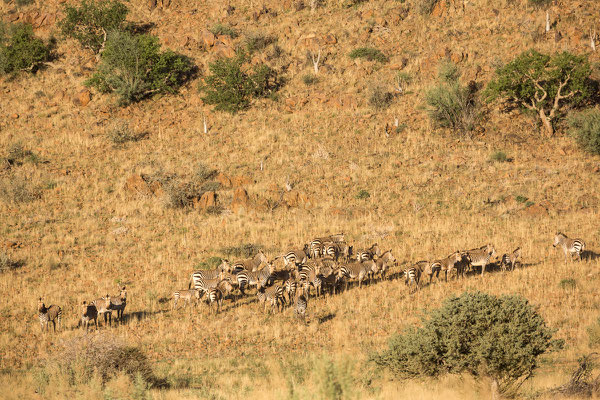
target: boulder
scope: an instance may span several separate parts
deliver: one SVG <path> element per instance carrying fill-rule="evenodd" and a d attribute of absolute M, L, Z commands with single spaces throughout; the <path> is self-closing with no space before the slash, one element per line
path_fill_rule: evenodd
<path fill-rule="evenodd" d="M 221 58 L 231 58 L 235 56 L 235 51 L 232 47 L 219 42 L 212 48 L 212 50 L 215 54 L 216 55 Z"/>
<path fill-rule="evenodd" d="M 199 40 L 202 46 L 206 49 L 208 49 L 215 45 L 215 37 L 213 33 L 205 29 L 201 31 L 199 36 Z"/>
<path fill-rule="evenodd" d="M 240 187 L 234 191 L 233 199 L 230 208 L 234 213 L 238 213 L 242 209 L 249 210 L 250 204 L 250 198 L 247 192 L 244 188 Z"/>
<path fill-rule="evenodd" d="M 216 206 L 217 196 L 216 192 L 212 191 L 204 192 L 200 198 L 201 199 L 194 199 L 193 203 L 193 207 L 198 210 L 206 210 L 210 207 Z"/>

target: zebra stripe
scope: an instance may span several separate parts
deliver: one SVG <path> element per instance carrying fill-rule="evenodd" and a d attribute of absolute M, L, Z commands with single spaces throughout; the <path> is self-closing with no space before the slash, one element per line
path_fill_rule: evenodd
<path fill-rule="evenodd" d="M 87 334 L 89 327 L 89 322 L 94 321 L 97 330 L 98 326 L 98 322 L 97 319 L 98 313 L 95 305 L 91 304 L 87 304 L 86 301 L 83 301 L 82 306 L 82 316 L 80 322 L 82 328 L 85 326 Z"/>
<path fill-rule="evenodd" d="M 559 246 L 563 249 L 565 257 L 565 264 L 567 261 L 568 257 L 572 258 L 573 253 L 574 255 L 575 253 L 579 261 L 581 261 L 581 256 L 585 248 L 585 242 L 581 239 L 571 239 L 566 236 L 560 232 L 558 232 L 555 237 L 553 246 L 555 247 Z"/>
<path fill-rule="evenodd" d="M 48 323 L 52 321 L 53 327 L 53 331 L 56 332 L 56 326 L 58 322 L 59 330 L 62 326 L 62 308 L 57 305 L 51 305 L 48 307 L 46 307 L 42 300 L 40 296 L 38 304 L 38 317 L 41 325 L 41 329 L 43 333 L 45 327 L 46 333 L 48 330 Z"/>
<path fill-rule="evenodd" d="M 282 311 L 285 304 L 285 299 L 284 295 L 285 287 L 282 285 L 276 284 L 269 287 L 261 287 L 257 293 L 259 303 L 264 303 L 264 311 L 266 311 L 266 308 L 270 303 L 273 310 L 274 310 L 276 306 L 278 311 Z"/>
<path fill-rule="evenodd" d="M 175 310 L 179 299 L 184 299 L 185 303 L 184 307 L 187 307 L 191 302 L 193 298 L 197 302 L 200 298 L 200 291 L 193 289 L 188 290 L 184 290 L 173 292 L 173 297 L 174 301 L 172 309 Z"/>
<path fill-rule="evenodd" d="M 221 309 L 222 303 L 223 295 L 220 289 L 216 287 L 210 287 L 206 292 L 206 300 L 212 312 L 213 307 L 213 303 L 217 305 L 216 313 L 219 313 Z"/>

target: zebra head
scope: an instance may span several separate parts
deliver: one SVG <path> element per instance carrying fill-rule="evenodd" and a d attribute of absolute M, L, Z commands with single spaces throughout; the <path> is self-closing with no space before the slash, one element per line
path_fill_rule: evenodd
<path fill-rule="evenodd" d="M 567 236 L 560 232 L 557 232 L 554 238 L 553 248 L 561 244 L 562 240 L 565 240 L 563 239 Z"/>

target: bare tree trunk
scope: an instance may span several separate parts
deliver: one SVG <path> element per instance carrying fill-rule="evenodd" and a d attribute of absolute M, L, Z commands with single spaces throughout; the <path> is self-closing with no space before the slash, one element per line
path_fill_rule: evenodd
<path fill-rule="evenodd" d="M 539 116 L 542 122 L 542 133 L 546 135 L 544 136 L 551 137 L 554 135 L 554 131 L 550 119 L 546 114 L 543 108 L 540 108 L 539 112 Z"/>
<path fill-rule="evenodd" d="M 500 400 L 501 398 L 499 390 L 499 386 L 498 381 L 494 378 L 492 378 L 491 385 L 491 399 L 494 400 Z"/>

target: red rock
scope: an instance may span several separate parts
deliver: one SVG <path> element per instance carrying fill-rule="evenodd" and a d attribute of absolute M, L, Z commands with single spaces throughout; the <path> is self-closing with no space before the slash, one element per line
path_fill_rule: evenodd
<path fill-rule="evenodd" d="M 77 94 L 76 101 L 77 104 L 83 107 L 87 106 L 91 100 L 91 94 L 89 90 L 84 88 Z"/>
<path fill-rule="evenodd" d="M 332 34 L 328 34 L 324 36 L 323 37 L 322 39 L 325 44 L 336 44 L 337 42 L 337 38 Z"/>
<path fill-rule="evenodd" d="M 242 209 L 249 210 L 250 202 L 250 198 L 247 192 L 244 188 L 240 187 L 235 190 L 232 202 L 230 207 L 233 212 L 237 213 Z"/>
<path fill-rule="evenodd" d="M 231 188 L 233 185 L 231 179 L 226 175 L 222 173 L 219 173 L 216 177 L 215 179 L 220 183 L 222 187 L 227 188 Z"/>
<path fill-rule="evenodd" d="M 235 56 L 235 51 L 233 48 L 222 43 L 218 43 L 213 47 L 213 51 L 218 57 L 225 58 L 231 58 Z"/>
<path fill-rule="evenodd" d="M 193 203 L 193 207 L 198 210 L 206 210 L 210 207 L 212 207 L 216 206 L 217 195 L 214 191 L 211 191 L 203 193 L 200 199 L 194 199 Z"/>
<path fill-rule="evenodd" d="M 215 37 L 213 33 L 207 30 L 202 30 L 200 33 L 200 43 L 205 47 L 203 48 L 208 49 L 213 46 L 214 46 L 215 42 Z"/>

